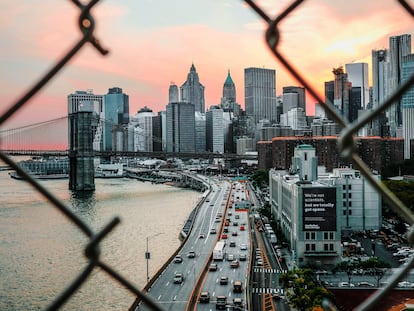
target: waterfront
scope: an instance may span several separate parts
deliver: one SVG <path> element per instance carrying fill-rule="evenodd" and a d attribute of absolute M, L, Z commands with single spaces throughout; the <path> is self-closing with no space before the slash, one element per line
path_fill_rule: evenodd
<path fill-rule="evenodd" d="M 1 171 L 0 176 L 1 193 L 0 198 L 0 287 L 1 293 L 0 310 L 43 310 L 74 279 L 86 264 L 83 254 L 83 249 L 88 240 L 80 231 L 25 182 L 10 178 L 7 171 Z M 151 277 L 179 245 L 178 235 L 187 217 L 202 194 L 194 191 L 163 185 L 155 185 L 124 178 L 117 179 L 96 179 L 96 191 L 89 196 L 74 196 L 68 189 L 68 180 L 46 180 L 40 181 L 96 231 L 103 227 L 116 216 L 121 217 L 121 224 L 114 229 L 101 244 L 101 258 L 140 288 L 146 284 L 146 263 L 145 258 L 146 240 L 149 236 L 149 249 L 151 253 L 150 266 Z M 88 280 L 63 308 L 63 310 L 126 310 L 133 302 L 135 297 L 103 272 L 96 269 Z"/>

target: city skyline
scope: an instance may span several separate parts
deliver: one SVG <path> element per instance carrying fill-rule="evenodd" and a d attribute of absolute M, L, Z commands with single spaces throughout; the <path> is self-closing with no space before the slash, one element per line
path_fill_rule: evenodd
<path fill-rule="evenodd" d="M 276 70 L 276 94 L 281 95 L 283 86 L 297 85 L 274 58 L 263 40 L 265 25 L 259 16 L 240 1 L 200 1 L 196 3 L 182 0 L 179 4 L 168 3 L 160 7 L 145 2 L 125 1 L 114 3 L 106 1 L 97 4 L 92 13 L 96 23 L 96 36 L 111 53 L 104 58 L 88 45 L 37 95 L 6 124 L 22 125 L 63 116 L 67 113 L 66 100 L 67 95 L 77 90 L 93 89 L 95 94 L 105 94 L 109 88 L 120 87 L 130 96 L 131 114 L 146 106 L 157 112 L 165 109 L 168 102 L 168 90 L 171 80 L 180 86 L 184 83 L 190 67 L 194 63 L 200 78 L 200 82 L 205 86 L 206 108 L 220 103 L 223 85 L 229 69 L 236 86 L 237 102 L 244 108 L 244 69 L 248 67 L 262 67 Z M 413 34 L 410 17 L 398 4 L 390 1 L 370 1 L 361 5 L 355 1 L 331 4 L 327 1 L 304 2 L 281 26 L 282 40 L 281 50 L 318 90 L 323 95 L 324 81 L 332 80 L 331 68 L 354 62 L 368 62 L 371 81 L 371 49 L 388 48 L 389 36 L 406 33 Z M 0 97 L 2 112 L 8 107 L 50 68 L 80 37 L 76 24 L 79 10 L 69 2 L 39 4 L 33 1 L 6 4 L 0 15 L 0 31 L 2 40 L 0 53 L 2 93 Z M 291 1 L 257 1 L 270 16 L 278 15 Z M 313 98 L 307 97 L 309 114 L 313 114 Z M 301 48 L 306 41 L 306 49 Z"/>

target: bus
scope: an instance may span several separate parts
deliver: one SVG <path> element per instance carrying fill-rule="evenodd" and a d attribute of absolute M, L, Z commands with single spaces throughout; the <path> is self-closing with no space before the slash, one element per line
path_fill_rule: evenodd
<path fill-rule="evenodd" d="M 223 260 L 224 258 L 224 252 L 225 242 L 223 241 L 218 241 L 213 251 L 213 260 Z"/>

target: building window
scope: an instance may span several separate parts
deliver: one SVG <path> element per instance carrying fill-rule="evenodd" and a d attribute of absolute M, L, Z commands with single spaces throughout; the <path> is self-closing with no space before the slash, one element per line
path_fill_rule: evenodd
<path fill-rule="evenodd" d="M 328 240 L 329 239 L 328 232 L 324 232 L 324 240 Z"/>
<path fill-rule="evenodd" d="M 348 189 L 351 190 L 352 189 L 352 185 L 348 185 Z"/>
<path fill-rule="evenodd" d="M 316 233 L 314 232 L 305 232 L 305 240 L 316 240 Z"/>
<path fill-rule="evenodd" d="M 329 244 L 324 244 L 324 251 L 328 251 L 329 250 L 328 245 Z"/>
<path fill-rule="evenodd" d="M 316 244 L 311 244 L 311 251 L 315 251 L 316 249 Z"/>
<path fill-rule="evenodd" d="M 346 190 L 346 186 L 345 183 L 342 187 L 343 190 Z"/>
<path fill-rule="evenodd" d="M 307 153 L 305 151 L 304 156 L 304 160 L 307 161 Z"/>
<path fill-rule="evenodd" d="M 330 240 L 334 240 L 334 232 L 329 232 Z"/>
<path fill-rule="evenodd" d="M 352 215 L 352 210 L 348 210 L 348 214 L 351 215 Z"/>
<path fill-rule="evenodd" d="M 305 244 L 306 251 L 310 251 L 310 244 Z"/>
<path fill-rule="evenodd" d="M 343 210 L 343 214 L 345 217 L 346 213 L 346 210 Z"/>
<path fill-rule="evenodd" d="M 330 251 L 334 251 L 334 244 L 329 244 L 329 249 Z"/>
<path fill-rule="evenodd" d="M 349 193 L 348 196 L 348 198 L 352 198 L 352 193 Z"/>
<path fill-rule="evenodd" d="M 349 201 L 348 204 L 349 207 L 352 207 L 352 201 Z"/>

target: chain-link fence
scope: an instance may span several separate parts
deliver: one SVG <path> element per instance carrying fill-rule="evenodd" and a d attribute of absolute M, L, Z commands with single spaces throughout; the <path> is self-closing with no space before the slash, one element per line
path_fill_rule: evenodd
<path fill-rule="evenodd" d="M 291 62 L 279 51 L 278 47 L 280 36 L 280 23 L 292 13 L 304 0 L 295 1 L 274 19 L 273 19 L 253 1 L 244 0 L 268 25 L 265 35 L 266 41 L 274 55 L 291 74 L 323 107 L 330 117 L 338 123 L 343 129 L 338 141 L 338 145 L 343 155 L 349 157 L 364 176 L 382 196 L 389 206 L 411 225 L 407 237 L 410 245 L 414 245 L 414 216 L 408 208 L 379 181 L 373 178 L 368 167 L 355 152 L 355 144 L 354 137 L 358 130 L 377 117 L 402 97 L 405 92 L 414 84 L 414 75 L 401 84 L 395 92 L 369 114 L 350 124 L 336 111 L 330 102 L 325 103 L 312 84 L 308 83 L 301 73 L 295 69 Z M 114 218 L 101 232 L 95 232 L 60 201 L 45 188 L 23 170 L 9 157 L 4 153 L 0 151 L 0 158 L 26 180 L 40 193 L 69 219 L 89 238 L 89 242 L 84 251 L 85 255 L 89 261 L 86 267 L 67 288 L 49 305 L 48 310 L 59 309 L 81 286 L 96 268 L 100 268 L 115 280 L 124 286 L 154 310 L 162 310 L 162 308 L 125 278 L 115 269 L 105 263 L 100 257 L 99 244 L 116 225 L 120 222 L 119 218 Z M 92 44 L 103 56 L 108 52 L 94 35 L 94 29 L 95 23 L 90 11 L 100 0 L 92 0 L 86 5 L 77 0 L 70 0 L 80 9 L 79 24 L 82 36 L 55 66 L 5 112 L 0 117 L 0 126 L 22 107 L 53 78 L 84 45 L 88 43 Z M 393 274 L 386 287 L 382 288 L 360 305 L 357 310 L 366 310 L 373 309 L 389 292 L 408 272 L 414 265 L 414 256 L 408 263 L 401 268 L 399 273 Z M 406 1 L 397 0 L 401 7 L 405 10 L 414 18 L 414 10 Z M 335 308 L 327 303 L 325 309 Z"/>

